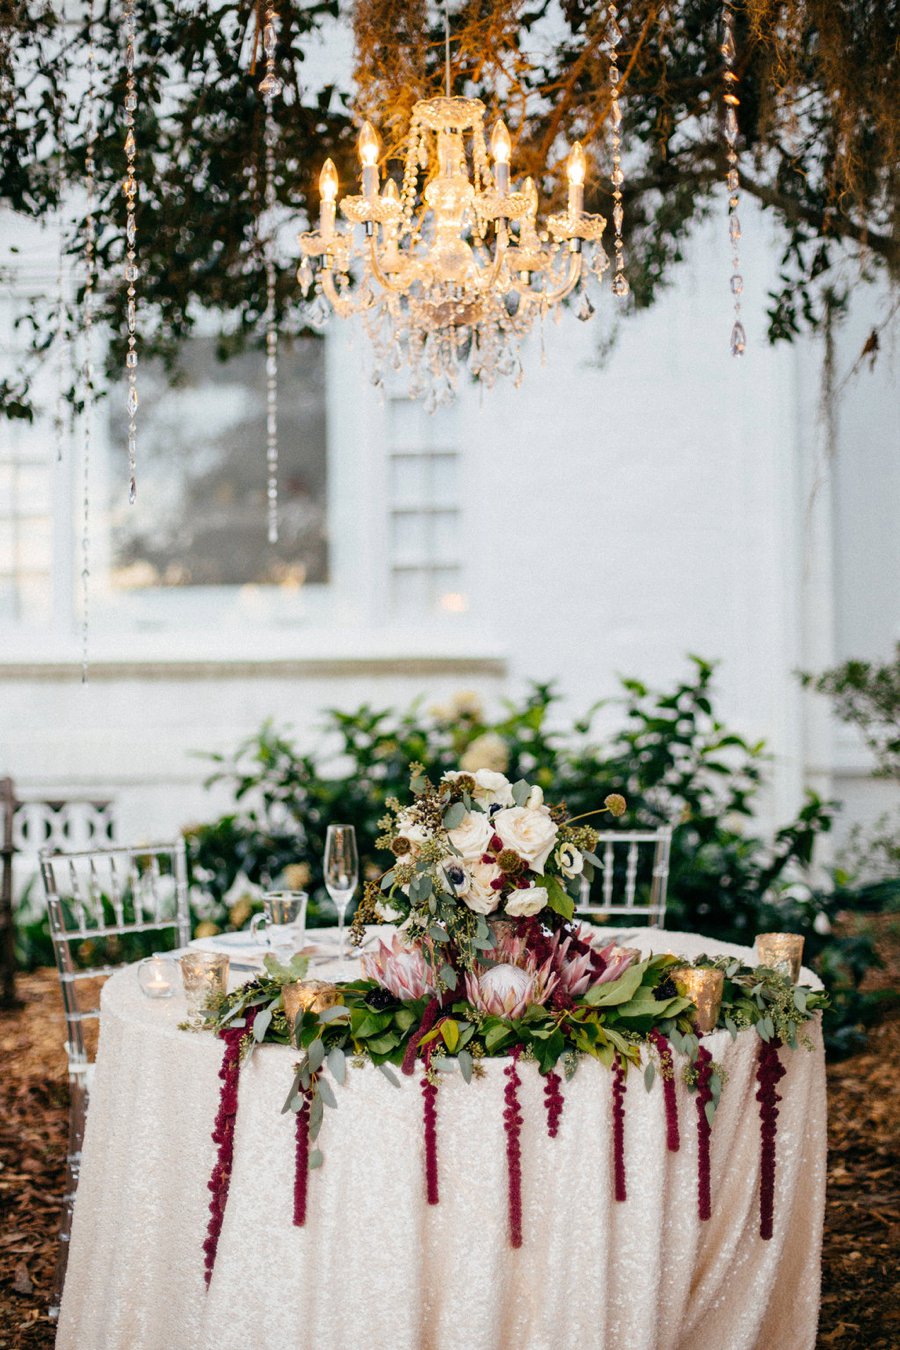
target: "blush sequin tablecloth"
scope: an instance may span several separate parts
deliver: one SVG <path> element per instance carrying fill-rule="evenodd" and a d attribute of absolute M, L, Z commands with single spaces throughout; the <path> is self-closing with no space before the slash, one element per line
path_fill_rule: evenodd
<path fill-rule="evenodd" d="M 184 1003 L 143 998 L 132 967 L 110 978 L 103 992 L 101 1033 L 57 1344 L 62 1350 L 583 1350 L 811 1350 L 815 1343 L 826 1160 L 825 1073 L 819 1025 L 808 1024 L 813 1050 L 780 1051 L 788 1072 L 781 1085 L 773 1239 L 759 1238 L 759 1123 L 756 1090 L 757 1033 L 716 1033 L 703 1041 L 728 1072 L 711 1138 L 712 1219 L 702 1224 L 697 1215 L 696 1100 L 678 1083 L 681 1150 L 669 1154 L 660 1079 L 648 1094 L 639 1073 L 628 1074 L 625 1125 L 627 1201 L 613 1200 L 611 1073 L 591 1060 L 564 1087 L 565 1105 L 557 1138 L 548 1138 L 540 1075 L 534 1065 L 521 1065 L 523 1246 L 508 1246 L 503 1061 L 487 1061 L 485 1077 L 468 1085 L 448 1074 L 438 1098 L 439 1205 L 425 1203 L 421 1094 L 417 1076 L 398 1089 L 370 1066 L 350 1071 L 319 1137 L 326 1164 L 310 1175 L 307 1226 L 293 1228 L 294 1116 L 281 1114 L 295 1056 L 287 1047 L 261 1047 L 241 1075 L 232 1182 L 211 1285 L 204 1286 L 203 1260 L 222 1045 L 210 1035 L 179 1032 Z M 628 938 L 648 951 L 750 953 L 692 935 L 646 931 Z"/>

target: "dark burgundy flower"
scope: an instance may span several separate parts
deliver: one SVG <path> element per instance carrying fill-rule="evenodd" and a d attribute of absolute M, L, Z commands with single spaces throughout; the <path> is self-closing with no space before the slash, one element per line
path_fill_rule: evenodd
<path fill-rule="evenodd" d="M 665 977 L 656 987 L 653 992 L 654 999 L 658 1001 L 665 1001 L 677 996 L 677 988 L 671 977 Z"/>

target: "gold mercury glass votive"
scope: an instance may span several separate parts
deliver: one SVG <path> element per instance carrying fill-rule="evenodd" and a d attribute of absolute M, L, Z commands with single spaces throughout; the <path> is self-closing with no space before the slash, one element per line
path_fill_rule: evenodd
<path fill-rule="evenodd" d="M 292 1038 L 295 1020 L 301 1011 L 322 1012 L 340 1002 L 340 995 L 335 985 L 324 981 L 311 980 L 288 983 L 282 987 L 282 996 L 285 1013 Z"/>
<path fill-rule="evenodd" d="M 694 1020 L 694 1026 L 697 1033 L 705 1034 L 714 1030 L 717 1023 L 722 999 L 724 980 L 724 972 L 714 968 L 679 967 L 671 970 L 670 975 L 681 995 L 689 999 L 695 1004 L 697 1011 Z"/>
<path fill-rule="evenodd" d="M 227 955 L 200 951 L 193 951 L 180 956 L 179 961 L 188 1009 L 192 1020 L 199 1023 L 202 1012 L 212 997 L 226 995 L 229 970 L 229 959 Z"/>
<path fill-rule="evenodd" d="M 804 943 L 804 936 L 790 933 L 766 933 L 758 934 L 755 941 L 756 953 L 760 964 L 786 976 L 794 985 L 799 981 Z"/>

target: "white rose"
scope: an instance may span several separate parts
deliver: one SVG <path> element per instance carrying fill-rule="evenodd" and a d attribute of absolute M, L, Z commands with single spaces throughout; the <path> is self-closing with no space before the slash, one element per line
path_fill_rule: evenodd
<path fill-rule="evenodd" d="M 478 861 L 488 850 L 488 846 L 494 832 L 487 814 L 479 812 L 468 812 L 458 827 L 448 831 L 448 839 L 465 862 Z"/>
<path fill-rule="evenodd" d="M 404 857 L 416 857 L 420 851 L 420 846 L 429 840 L 430 835 L 428 830 L 420 823 L 414 821 L 409 814 L 405 813 L 398 818 L 397 827 L 398 835 L 408 840 L 411 846 L 410 853 Z"/>
<path fill-rule="evenodd" d="M 525 917 L 535 915 L 548 904 L 548 892 L 546 888 L 538 886 L 531 886 L 516 890 L 508 898 L 505 909 L 507 914 L 514 917 Z"/>
<path fill-rule="evenodd" d="M 555 858 L 562 874 L 570 879 L 582 874 L 584 867 L 584 858 L 581 852 L 571 843 L 563 843 L 556 851 Z"/>
<path fill-rule="evenodd" d="M 473 795 L 480 803 L 487 805 L 498 804 L 503 807 L 511 806 L 514 802 L 512 786 L 503 773 L 496 772 L 488 768 L 478 770 L 475 774 L 476 789 Z"/>
<path fill-rule="evenodd" d="M 541 873 L 554 846 L 559 829 L 551 818 L 546 807 L 542 806 L 536 809 L 525 807 L 511 807 L 495 813 L 492 821 L 494 830 L 500 837 L 505 847 L 513 850 L 529 864 L 531 870 Z"/>
<path fill-rule="evenodd" d="M 501 896 L 500 889 L 494 889 L 491 884 L 502 875 L 499 868 L 494 864 L 476 863 L 469 868 L 470 879 L 468 889 L 459 896 L 467 906 L 475 912 L 485 915 L 492 913 L 500 904 Z"/>

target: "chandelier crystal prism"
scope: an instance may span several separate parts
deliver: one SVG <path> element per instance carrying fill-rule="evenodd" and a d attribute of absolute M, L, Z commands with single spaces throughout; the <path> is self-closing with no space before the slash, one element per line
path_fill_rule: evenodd
<path fill-rule="evenodd" d="M 343 318 L 359 314 L 376 353 L 372 383 L 382 385 L 386 368 L 409 367 L 409 396 L 424 397 L 430 409 L 453 399 L 463 369 L 490 387 L 499 375 L 522 379 L 520 343 L 530 330 L 592 273 L 599 278 L 610 264 L 601 242 L 606 220 L 584 210 L 585 153 L 576 141 L 567 158 L 568 208 L 538 223 L 538 194 L 530 177 L 517 188 L 511 180 L 512 141 L 504 121 L 496 122 L 487 147 L 483 102 L 449 95 L 421 100 L 414 105 L 406 142 L 402 186 L 388 177 L 382 189 L 378 163 L 380 147 L 376 130 L 366 121 L 359 134 L 360 192 L 340 199 L 343 228 L 337 222 L 339 176 L 331 159 L 321 170 L 319 228 L 298 236 L 302 257 L 297 279 L 310 299 L 309 318 L 320 327 L 332 312 Z"/>

